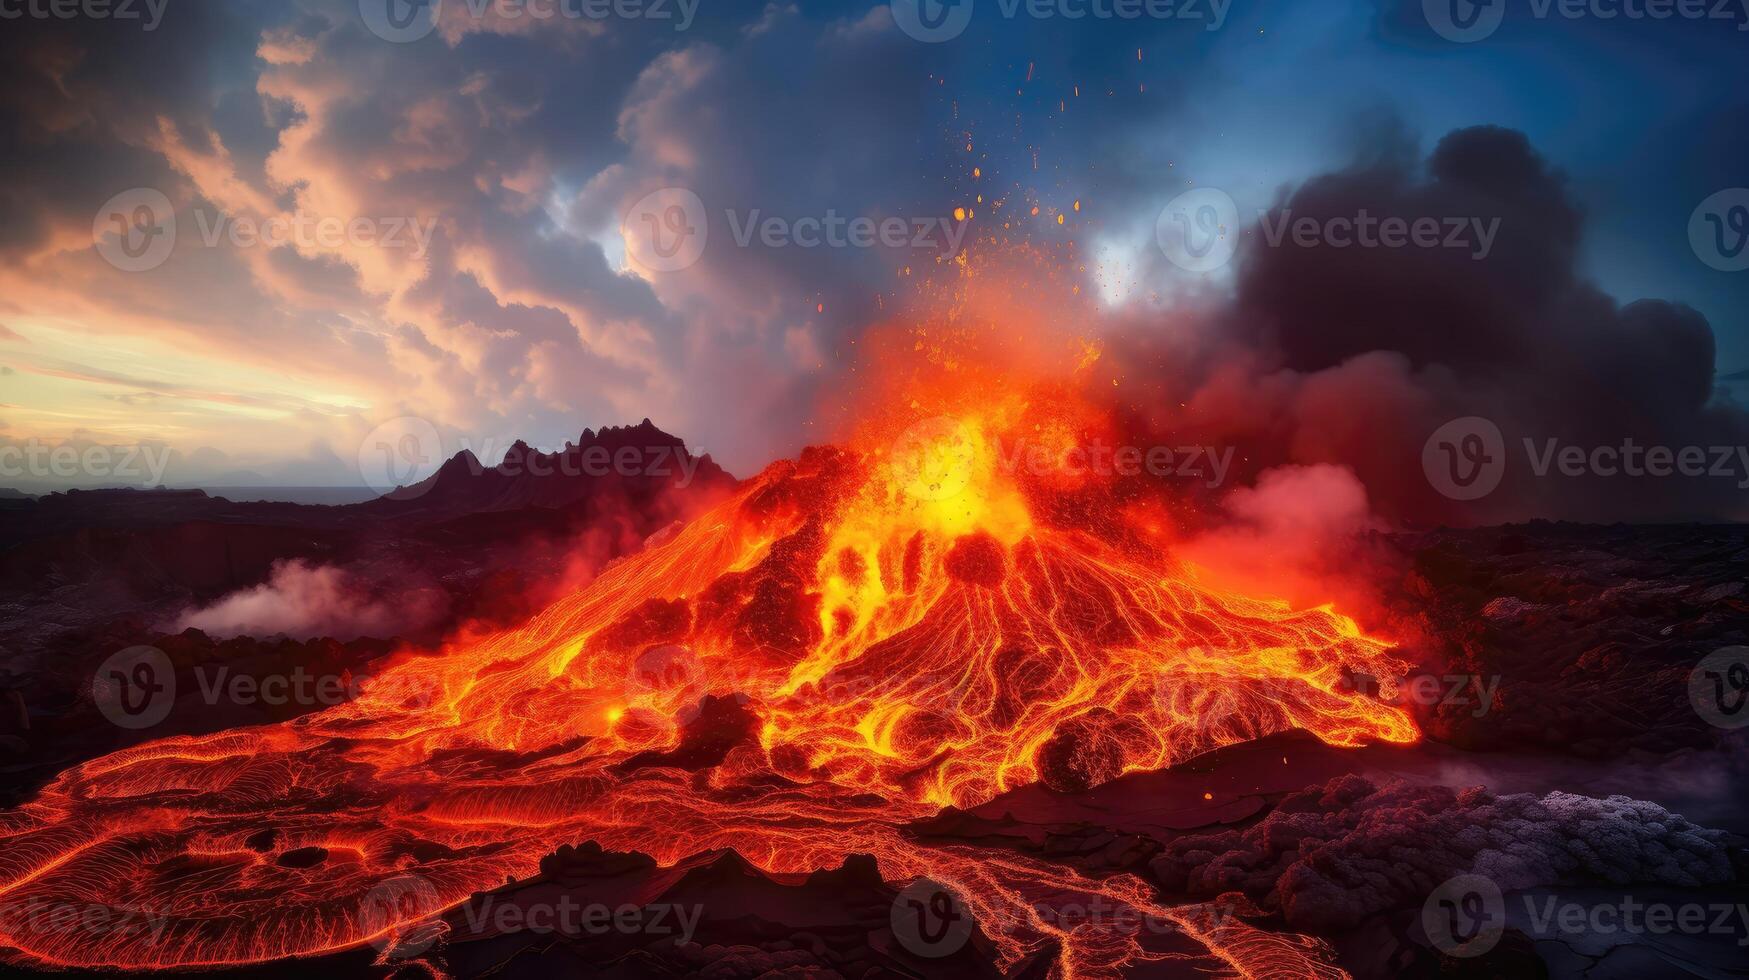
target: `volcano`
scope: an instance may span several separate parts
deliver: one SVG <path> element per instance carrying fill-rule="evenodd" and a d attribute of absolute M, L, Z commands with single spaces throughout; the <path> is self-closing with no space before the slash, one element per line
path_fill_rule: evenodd
<path fill-rule="evenodd" d="M 1000 967 L 1043 954 L 1060 977 L 1099 977 L 1159 954 L 1125 934 L 1063 929 L 1027 913 L 1041 900 L 1090 895 L 1176 923 L 1189 946 L 1170 955 L 1245 974 L 1329 971 L 1321 943 L 1257 930 L 1238 917 L 1211 924 L 1199 907 L 1157 907 L 1147 884 L 1127 874 L 1096 878 L 1042 859 L 918 840 L 900 827 L 1031 784 L 1070 792 L 1294 729 L 1336 746 L 1413 742 L 1419 734 L 1406 711 L 1354 690 L 1352 675 L 1398 676 L 1408 667 L 1389 646 L 1331 608 L 1304 608 L 1207 589 L 1163 547 L 1150 514 L 1109 481 L 1056 467 L 1005 465 L 999 441 L 1021 431 L 1054 446 L 1051 409 L 1020 402 L 977 414 L 927 419 L 772 465 L 720 505 L 613 566 L 521 627 L 398 661 L 347 703 L 284 724 L 151 742 L 84 763 L 60 776 L 21 809 L 0 815 L 0 898 L 13 905 L 149 910 L 153 929 L 89 933 L 5 927 L 10 959 L 29 966 L 171 970 L 306 957 L 373 943 L 388 955 L 470 895 L 534 873 L 554 847 L 586 841 L 670 865 L 709 851 L 730 851 L 768 873 L 838 869 L 853 855 L 871 855 L 887 882 L 934 881 L 956 896 L 993 941 Z"/>

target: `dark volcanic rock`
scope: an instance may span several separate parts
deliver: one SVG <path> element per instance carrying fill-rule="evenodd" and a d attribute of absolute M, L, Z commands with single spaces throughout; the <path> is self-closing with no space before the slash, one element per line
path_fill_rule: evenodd
<path fill-rule="evenodd" d="M 1424 638 L 1432 675 L 1473 679 L 1496 692 L 1490 704 L 1441 699 L 1417 707 L 1420 723 L 1429 736 L 1468 748 L 1494 750 L 1542 748 L 1589 757 L 1609 757 L 1631 749 L 1649 752 L 1712 745 L 1720 736 L 1688 704 L 1687 677 L 1703 657 L 1723 647 L 1749 643 L 1749 526 L 1603 527 L 1535 522 L 1530 525 L 1400 536 L 1395 543 L 1413 556 L 1413 570 L 1395 591 L 1392 605 L 1400 620 Z"/>
<path fill-rule="evenodd" d="M 589 842 L 578 848 L 564 847 L 542 861 L 540 876 L 472 899 L 446 916 L 450 934 L 438 955 L 455 976 L 533 977 L 839 977 L 996 978 L 991 945 L 976 929 L 963 946 L 939 958 L 916 955 L 893 930 L 893 909 L 900 891 L 884 881 L 873 857 L 850 854 L 839 868 L 802 875 L 768 875 L 731 852 L 708 852 L 663 869 L 645 856 L 611 853 Z M 576 909 L 571 928 L 530 928 L 528 913 L 536 909 Z M 586 917 L 585 910 L 609 910 L 611 927 Z"/>
<path fill-rule="evenodd" d="M 628 773 L 645 767 L 669 767 L 697 771 L 720 764 L 737 745 L 756 745 L 759 719 L 733 696 L 721 697 L 706 695 L 683 727 L 680 744 L 672 751 L 639 753 L 616 766 L 615 772 Z"/>
<path fill-rule="evenodd" d="M 1381 787 L 1352 774 L 1287 797 L 1265 819 L 1244 830 L 1178 838 L 1152 864 L 1154 874 L 1168 892 L 1212 896 L 1239 889 L 1280 910 L 1291 928 L 1320 934 L 1354 927 L 1375 913 L 1397 908 L 1417 908 L 1437 885 L 1459 874 L 1483 875 L 1504 891 L 1572 881 L 1700 887 L 1749 880 L 1749 857 L 1729 834 L 1699 827 L 1653 803 L 1616 797 L 1600 800 L 1563 793 L 1496 796 L 1484 790 L 1398 784 Z"/>
<path fill-rule="evenodd" d="M 1123 754 L 1120 740 L 1122 721 L 1114 712 L 1101 707 L 1064 723 L 1040 749 L 1037 762 L 1041 780 L 1050 788 L 1062 792 L 1079 792 L 1115 779 L 1122 772 Z"/>

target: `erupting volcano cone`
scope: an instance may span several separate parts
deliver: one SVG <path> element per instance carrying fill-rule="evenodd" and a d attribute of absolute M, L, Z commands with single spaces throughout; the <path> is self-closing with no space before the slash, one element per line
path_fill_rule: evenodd
<path fill-rule="evenodd" d="M 527 876 L 555 846 L 591 840 L 669 862 L 710 848 L 731 848 L 771 872 L 839 867 L 848 853 L 872 853 L 891 881 L 926 875 L 959 891 L 980 921 L 1000 920 L 1037 899 L 1028 890 L 1093 891 L 1147 908 L 1150 892 L 1136 879 L 1096 882 L 1007 855 L 995 862 L 971 848 L 932 849 L 899 835 L 898 824 L 1038 781 L 1065 792 L 1292 727 L 1337 744 L 1416 737 L 1401 711 L 1342 688 L 1345 671 L 1391 677 L 1405 666 L 1342 615 L 1206 591 L 1124 519 L 1125 510 L 1098 481 L 1004 469 L 994 422 L 935 420 L 884 446 L 814 450 L 766 471 L 671 539 L 620 562 L 519 629 L 394 666 L 357 700 L 290 723 L 206 737 L 163 739 L 69 770 L 24 808 L 0 816 L 0 902 L 142 910 L 154 932 L 35 929 L 15 918 L 0 923 L 13 960 L 83 967 L 172 968 L 308 955 L 379 940 L 512 875 Z M 1007 963 L 1054 940 L 1066 973 L 1097 976 L 1143 954 L 1125 940 L 1071 936 L 1026 921 L 994 936 Z M 1225 925 L 1199 929 L 1186 917 L 1183 929 L 1234 968 L 1317 963 L 1305 945 Z M 418 908 L 380 900 L 384 888 L 419 897 Z"/>

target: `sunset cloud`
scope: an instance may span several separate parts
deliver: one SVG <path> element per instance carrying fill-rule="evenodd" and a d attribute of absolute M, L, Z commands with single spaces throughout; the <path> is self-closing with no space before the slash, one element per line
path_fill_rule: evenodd
<path fill-rule="evenodd" d="M 354 0 L 176 5 L 155 32 L 87 21 L 44 22 L 0 39 L 0 127 L 10 151 L 0 165 L 0 341 L 8 345 L 12 434 L 64 440 L 77 431 L 173 444 L 184 456 L 286 471 L 312 459 L 339 460 L 318 478 L 354 483 L 344 464 L 377 423 L 409 414 L 429 419 L 450 438 L 562 444 L 585 428 L 648 417 L 744 473 L 822 436 L 814 417 L 853 380 L 858 340 L 943 259 L 940 249 L 776 246 L 737 230 L 759 220 L 946 220 L 966 208 L 973 234 L 1066 251 L 1062 286 L 1107 298 L 1086 332 L 1122 330 L 1196 294 L 1221 299 L 1231 278 L 1177 276 L 1153 246 L 1153 221 L 1163 203 L 1192 184 L 1218 184 L 1265 204 L 1282 188 L 1342 165 L 1333 137 L 1377 113 L 1363 72 L 1293 80 L 1273 71 L 1273 46 L 1371 36 L 1351 53 L 1355 64 L 1399 67 L 1422 55 L 1382 38 L 1404 29 L 1395 4 L 1360 2 L 1315 13 L 1283 3 L 1234 11 L 1219 31 L 1168 21 L 1075 24 L 989 16 L 952 44 L 920 45 L 897 28 L 886 5 L 851 1 L 701 11 L 695 23 L 519 17 L 449 2 L 430 37 L 398 44 L 372 34 Z M 1249 399 L 1328 419 L 1345 375 L 1377 380 L 1380 402 L 1432 406 L 1445 369 L 1383 343 L 1340 364 L 1273 376 L 1221 365 L 1194 396 L 1200 405 Z M 702 204 L 709 235 L 697 264 L 677 272 L 652 272 L 629 260 L 621 222 L 639 199 L 664 188 L 687 188 Z M 108 201 L 137 187 L 161 191 L 175 211 L 175 247 L 156 268 L 124 273 L 92 248 L 94 220 Z M 1344 463 L 1341 432 L 1313 423 L 1297 434 L 1293 463 Z M 1439 119 L 1495 109 L 1464 100 L 1462 85 L 1400 93 Z M 1723 370 L 1749 359 L 1741 324 L 1714 322 Z M 1729 307 L 1730 287 L 1707 279 L 1693 301 L 1705 311 Z M 258 228 L 321 227 L 348 233 L 256 236 Z M 1109 255 L 1128 263 L 1120 274 L 1086 257 Z M 1520 105 L 1528 127 L 1553 111 Z"/>

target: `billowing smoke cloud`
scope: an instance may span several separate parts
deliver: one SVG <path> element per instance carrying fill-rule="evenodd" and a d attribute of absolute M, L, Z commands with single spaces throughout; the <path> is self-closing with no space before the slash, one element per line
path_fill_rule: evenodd
<path fill-rule="evenodd" d="M 337 567 L 311 565 L 297 559 L 276 563 L 267 582 L 229 595 L 211 606 L 183 614 L 176 628 L 195 628 L 220 639 L 242 635 L 268 637 L 282 634 L 297 639 L 328 637 L 344 641 L 363 637 L 390 638 L 421 629 L 436 621 L 446 609 L 441 590 L 408 588 L 392 596 L 374 594 L 370 586 Z"/>
<path fill-rule="evenodd" d="M 1332 583 L 1345 579 L 1353 564 L 1351 538 L 1374 524 L 1365 489 L 1351 471 L 1338 465 L 1282 466 L 1262 473 L 1255 487 L 1236 488 L 1222 502 L 1226 520 L 1181 544 L 1176 553 L 1203 569 L 1213 586 L 1243 590 L 1261 583 L 1299 606 L 1332 600 Z M 1351 608 L 1372 596 L 1349 596 L 1343 608 Z"/>
<path fill-rule="evenodd" d="M 1314 178 L 1285 193 L 1262 220 L 1244 227 L 1234 296 L 1206 314 L 1190 350 L 1177 332 L 1168 352 L 1156 326 L 1127 332 L 1118 347 L 1140 377 L 1167 377 L 1182 411 L 1136 421 L 1181 441 L 1236 448 L 1243 481 L 1281 466 L 1342 466 L 1355 473 L 1376 513 L 1394 523 L 1483 523 L 1544 517 L 1599 521 L 1741 517 L 1749 464 L 1735 448 L 1749 444 L 1749 415 L 1714 393 L 1714 337 L 1704 316 L 1679 303 L 1655 299 L 1619 304 L 1577 269 L 1585 222 L 1563 179 L 1516 131 L 1477 127 L 1450 133 L 1423 162 L 1397 144 L 1348 169 Z M 1328 237 L 1276 233 L 1305 221 L 1319 229 L 1365 217 L 1439 220 L 1441 242 L 1458 221 L 1473 247 L 1334 247 Z M 1499 487 L 1485 494 L 1472 478 L 1454 490 L 1439 474 L 1453 465 L 1460 479 L 1497 472 Z M 1466 423 L 1433 438 L 1448 423 L 1473 416 L 1500 434 L 1481 443 L 1464 438 L 1478 423 Z M 1657 474 L 1684 459 L 1706 472 Z"/>

